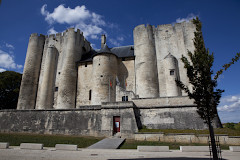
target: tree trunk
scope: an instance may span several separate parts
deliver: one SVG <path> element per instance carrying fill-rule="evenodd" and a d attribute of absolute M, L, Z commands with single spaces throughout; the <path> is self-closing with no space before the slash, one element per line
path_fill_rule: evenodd
<path fill-rule="evenodd" d="M 208 117 L 208 125 L 210 134 L 211 142 L 213 156 L 213 160 L 218 160 L 218 156 L 217 151 L 215 140 L 214 132 L 211 122 L 210 117 Z"/>

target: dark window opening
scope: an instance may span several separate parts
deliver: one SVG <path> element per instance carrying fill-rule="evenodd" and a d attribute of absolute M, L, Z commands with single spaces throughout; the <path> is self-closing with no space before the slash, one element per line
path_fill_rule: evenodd
<path fill-rule="evenodd" d="M 125 61 L 125 58 L 122 58 L 122 61 Z"/>
<path fill-rule="evenodd" d="M 87 67 L 87 63 L 85 63 L 85 67 Z"/>
<path fill-rule="evenodd" d="M 89 100 L 91 100 L 91 90 L 89 90 Z"/>
<path fill-rule="evenodd" d="M 122 96 L 122 101 L 128 101 L 128 96 Z"/>
<path fill-rule="evenodd" d="M 58 87 L 55 87 L 55 91 L 58 91 Z"/>
<path fill-rule="evenodd" d="M 174 75 L 174 70 L 170 70 L 170 75 Z"/>
<path fill-rule="evenodd" d="M 86 52 L 86 48 L 84 47 L 82 47 L 83 52 Z"/>
<path fill-rule="evenodd" d="M 61 72 L 58 72 L 59 75 Z"/>
<path fill-rule="evenodd" d="M 103 75 L 100 76 L 103 77 Z"/>
<path fill-rule="evenodd" d="M 100 62 L 99 65 L 100 67 Z"/>

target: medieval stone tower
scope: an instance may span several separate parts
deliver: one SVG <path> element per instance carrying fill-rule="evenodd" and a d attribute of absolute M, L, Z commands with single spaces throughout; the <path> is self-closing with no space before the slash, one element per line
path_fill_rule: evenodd
<path fill-rule="evenodd" d="M 191 21 L 180 23 L 154 26 L 148 25 L 140 25 L 134 28 L 133 33 L 134 41 L 134 45 L 110 48 L 106 45 L 106 37 L 102 34 L 101 45 L 101 49 L 95 51 L 85 38 L 80 30 L 69 29 L 62 33 L 47 36 L 35 34 L 31 35 L 29 41 L 17 108 L 16 115 L 25 126 L 17 125 L 12 125 L 20 131 L 25 130 L 22 128 L 30 128 L 32 132 L 65 134 L 102 135 L 111 135 L 118 131 L 124 136 L 130 136 L 144 126 L 148 128 L 201 129 L 206 127 L 196 111 L 196 107 L 183 90 L 182 92 L 176 84 L 174 79 L 178 79 L 190 87 L 184 66 L 180 59 L 182 55 L 187 56 L 187 51 L 194 51 L 193 37 L 194 38 L 195 25 Z M 14 117 L 9 116 L 5 119 L 9 121 L 14 121 Z M 216 121 L 214 126 L 219 126 L 220 122 Z M 31 117 L 32 121 L 27 121 L 26 117 Z M 115 124 L 119 124 L 117 130 Z M 28 110 L 30 112 L 22 112 Z"/>

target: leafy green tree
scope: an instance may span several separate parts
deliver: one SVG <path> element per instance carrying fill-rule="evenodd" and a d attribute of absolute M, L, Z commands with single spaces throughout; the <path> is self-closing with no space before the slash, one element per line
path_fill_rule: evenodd
<path fill-rule="evenodd" d="M 17 105 L 18 98 L 20 86 L 21 84 L 21 80 L 22 74 L 12 71 L 6 71 L 4 72 L 0 72 L 0 109 L 16 109 Z"/>
<path fill-rule="evenodd" d="M 204 121 L 204 122 L 208 124 L 210 135 L 212 148 L 213 158 L 215 160 L 219 159 L 218 158 L 216 146 L 212 124 L 213 119 L 218 116 L 217 111 L 217 107 L 220 101 L 221 95 L 224 91 L 220 89 L 216 89 L 217 85 L 217 79 L 222 72 L 227 69 L 239 59 L 240 53 L 237 53 L 236 57 L 232 59 L 230 63 L 224 65 L 223 68 L 225 68 L 217 72 L 216 76 L 212 79 L 213 72 L 212 68 L 214 60 L 214 55 L 209 53 L 209 50 L 205 48 L 205 46 L 201 29 L 202 25 L 198 17 L 195 19 L 193 19 L 193 22 L 196 26 L 196 30 L 194 39 L 194 43 L 195 49 L 193 53 L 189 51 L 188 52 L 189 59 L 183 55 L 181 59 L 184 64 L 184 68 L 186 68 L 189 82 L 192 86 L 192 91 L 184 84 L 180 80 L 176 80 L 177 85 L 188 94 L 189 98 L 194 100 L 194 102 L 197 106 L 197 111 L 200 116 Z"/>
<path fill-rule="evenodd" d="M 226 122 L 225 127 L 231 129 L 235 129 L 235 124 L 233 123 L 227 123 Z"/>

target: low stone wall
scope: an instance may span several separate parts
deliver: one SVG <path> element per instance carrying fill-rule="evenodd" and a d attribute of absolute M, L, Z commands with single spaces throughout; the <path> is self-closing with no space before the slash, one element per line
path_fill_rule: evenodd
<path fill-rule="evenodd" d="M 127 138 L 134 138 L 134 133 L 145 126 L 150 129 L 202 129 L 207 127 L 196 111 L 196 106 L 190 104 L 188 97 L 179 98 L 181 97 L 170 98 L 164 97 L 166 98 L 145 99 L 146 101 L 142 99 L 135 99 L 134 101 L 122 102 L 107 102 L 100 105 L 77 106 L 77 109 L 63 109 L 41 110 L 0 110 L 0 132 L 25 132 L 29 133 L 52 134 L 77 135 L 104 136 L 113 136 L 113 117 L 120 117 L 120 132 L 122 137 Z M 213 123 L 215 127 L 221 125 L 220 120 Z M 182 105 L 182 101 L 186 100 L 190 105 Z M 172 106 L 174 102 L 178 106 Z"/>
<path fill-rule="evenodd" d="M 112 103 L 103 104 L 102 106 L 82 106 L 77 109 L 59 110 L 0 110 L 0 132 L 4 133 L 8 133 L 12 132 L 17 133 L 27 133 L 50 134 L 75 135 L 104 136 L 113 136 L 113 116 L 119 116 L 121 121 L 120 125 L 121 135 L 127 138 L 133 138 L 134 133 L 138 131 L 137 123 L 135 118 L 134 105 L 132 102 L 125 102 L 123 103 L 118 103 L 117 105 Z"/>
<path fill-rule="evenodd" d="M 189 143 L 208 143 L 208 135 L 204 135 L 186 134 L 169 134 L 165 135 L 164 133 L 135 133 L 135 140 L 148 141 L 157 141 L 164 142 Z M 240 145 L 240 136 L 236 136 L 220 135 L 216 134 L 215 136 L 219 136 L 219 138 L 220 144 L 233 145 Z"/>
<path fill-rule="evenodd" d="M 137 108 L 139 112 L 139 114 L 140 120 L 142 124 L 143 125 L 150 129 L 160 129 L 158 128 L 165 129 L 206 129 L 208 128 L 197 112 L 197 107 L 190 98 L 186 96 L 183 96 L 179 97 L 169 97 L 151 98 L 143 99 L 145 98 L 133 99 L 133 101 Z M 219 119 L 215 118 L 213 122 L 213 128 L 217 128 L 221 127 L 221 123 Z"/>

